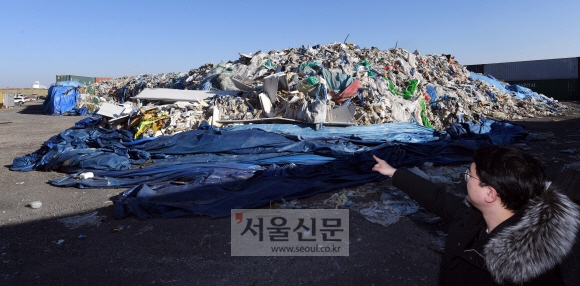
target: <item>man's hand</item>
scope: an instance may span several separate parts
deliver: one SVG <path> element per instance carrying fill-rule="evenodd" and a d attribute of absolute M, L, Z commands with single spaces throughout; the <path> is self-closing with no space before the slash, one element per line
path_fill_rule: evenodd
<path fill-rule="evenodd" d="M 396 169 L 394 168 L 385 161 L 373 155 L 374 160 L 375 159 L 377 163 L 373 166 L 372 170 L 380 173 L 387 176 L 392 177 Z"/>

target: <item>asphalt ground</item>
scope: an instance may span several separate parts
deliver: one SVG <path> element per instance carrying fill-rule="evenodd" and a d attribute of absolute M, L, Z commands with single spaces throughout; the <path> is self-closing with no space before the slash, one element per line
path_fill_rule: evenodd
<path fill-rule="evenodd" d="M 144 220 L 134 217 L 118 220 L 114 219 L 112 200 L 125 189 L 82 189 L 53 187 L 47 183 L 50 179 L 61 178 L 63 174 L 51 172 L 15 172 L 8 170 L 14 158 L 34 152 L 50 137 L 72 126 L 80 117 L 42 115 L 42 101 L 27 103 L 21 107 L 0 110 L 0 187 L 0 285 L 282 285 L 316 284 L 327 285 L 436 285 L 447 225 L 423 209 L 412 215 L 401 217 L 399 221 L 386 227 L 369 222 L 357 211 L 349 211 L 350 244 L 349 256 L 291 256 L 235 257 L 230 255 L 230 218 L 212 219 L 205 217 Z M 550 178 L 555 179 L 562 174 L 566 166 L 579 161 L 580 145 L 580 104 L 571 102 L 565 116 L 528 119 L 516 122 L 525 126 L 530 133 L 554 134 L 545 140 L 533 141 L 521 147 L 541 160 L 546 166 Z M 388 189 L 390 182 L 386 180 L 341 191 L 352 191 L 364 195 L 351 198 L 355 203 L 378 201 L 381 193 Z M 580 285 L 580 244 L 577 243 L 572 254 L 561 267 L 567 285 Z M 319 208 L 337 191 L 322 194 L 298 202 L 303 208 Z M 36 210 L 28 206 L 31 201 L 42 201 L 42 206 Z M 454 191 L 464 191 L 465 185 L 458 185 Z M 69 218 L 81 215 L 83 220 Z"/>

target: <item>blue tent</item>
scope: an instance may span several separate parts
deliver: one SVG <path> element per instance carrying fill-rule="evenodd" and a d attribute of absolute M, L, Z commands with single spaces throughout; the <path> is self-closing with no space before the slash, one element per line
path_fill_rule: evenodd
<path fill-rule="evenodd" d="M 74 81 L 63 81 L 51 85 L 48 91 L 48 95 L 43 104 L 43 110 L 44 114 L 51 115 L 61 115 L 66 112 L 72 110 L 75 106 L 79 97 L 78 86 L 82 86 L 82 84 Z"/>

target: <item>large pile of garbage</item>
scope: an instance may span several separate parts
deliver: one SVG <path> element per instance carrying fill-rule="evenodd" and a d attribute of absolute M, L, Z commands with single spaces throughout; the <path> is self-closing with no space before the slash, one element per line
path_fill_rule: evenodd
<path fill-rule="evenodd" d="M 87 97 L 88 103 L 80 102 L 81 106 L 106 102 L 118 104 L 127 102 L 147 88 L 161 88 L 187 90 L 221 90 L 238 92 L 228 95 L 218 95 L 196 102 L 164 102 L 148 101 L 140 102 L 140 110 L 133 106 L 132 119 L 126 121 L 141 135 L 147 137 L 160 132 L 163 136 L 187 129 L 196 129 L 219 111 L 217 120 L 249 120 L 263 118 L 283 118 L 309 123 L 328 123 L 337 107 L 349 106 L 352 114 L 346 123 L 353 125 L 364 125 L 397 122 L 409 122 L 439 130 L 445 130 L 454 122 L 477 122 L 483 117 L 502 119 L 520 119 L 524 117 L 540 117 L 560 114 L 567 106 L 523 87 L 503 83 L 488 75 L 472 74 L 450 55 L 422 55 L 417 51 L 412 53 L 400 48 L 381 50 L 375 47 L 363 48 L 353 44 L 336 43 L 329 44 L 245 54 L 240 54 L 239 59 L 218 64 L 209 63 L 188 72 L 147 75 L 128 76 L 92 84 L 95 97 Z"/>

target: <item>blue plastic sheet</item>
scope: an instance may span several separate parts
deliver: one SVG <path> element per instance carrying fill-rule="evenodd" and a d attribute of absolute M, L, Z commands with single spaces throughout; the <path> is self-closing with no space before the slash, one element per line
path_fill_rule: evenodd
<path fill-rule="evenodd" d="M 90 127 L 94 126 L 100 122 L 101 118 L 93 117 L 87 117 L 75 123 L 75 127 L 77 128 L 81 128 Z"/>
<path fill-rule="evenodd" d="M 548 104 L 552 104 L 555 102 L 553 101 L 548 99 L 540 96 L 540 95 L 528 88 L 517 85 L 506 85 L 506 88 L 511 91 L 515 98 L 522 99 L 527 99 L 531 97 L 545 102 Z"/>
<path fill-rule="evenodd" d="M 186 163 L 216 160 L 216 155 L 238 162 L 255 164 L 257 160 L 265 160 L 251 155 L 266 154 L 270 163 L 296 162 L 292 156 L 303 154 L 317 155 L 331 158 L 325 160 L 318 157 L 302 161 L 303 164 L 320 163 L 341 156 L 348 156 L 368 150 L 373 147 L 388 142 L 410 143 L 439 140 L 444 134 L 419 126 L 407 123 L 395 123 L 366 126 L 338 127 L 327 127 L 317 131 L 308 126 L 301 126 L 278 124 L 253 125 L 233 127 L 222 130 L 193 130 L 174 135 L 133 141 L 131 133 L 125 130 L 113 130 L 89 127 L 69 129 L 51 138 L 38 150 L 31 154 L 14 159 L 11 170 L 21 171 L 42 170 L 55 170 L 72 173 L 87 169 L 88 165 L 81 160 L 91 158 L 95 164 L 91 169 L 102 170 L 121 170 L 139 167 L 147 160 L 155 160 L 156 164 L 164 164 L 164 160 Z M 82 158 L 75 158 L 80 156 L 79 149 L 92 148 L 93 153 L 82 153 Z M 85 126 L 94 122 L 85 119 L 78 122 L 77 126 Z M 117 162 L 117 166 L 105 160 Z M 273 157 L 280 157 L 278 162 Z M 62 161 L 59 157 L 67 158 Z"/>
<path fill-rule="evenodd" d="M 497 96 L 493 93 L 490 91 L 488 91 L 486 92 L 489 97 L 493 100 L 495 101 L 497 100 Z"/>
<path fill-rule="evenodd" d="M 318 131 L 306 126 L 286 125 L 280 124 L 237 126 L 222 130 L 194 130 L 164 137 L 133 140 L 131 133 L 125 130 L 113 130 L 91 127 L 69 129 L 51 138 L 37 152 L 13 159 L 12 171 L 51 170 L 73 173 L 88 169 L 108 171 L 141 168 L 145 165 L 187 164 L 205 162 L 222 162 L 226 161 L 253 164 L 275 164 L 287 163 L 318 164 L 372 150 L 386 143 L 421 143 L 445 140 L 481 139 L 497 144 L 508 144 L 526 131 L 521 126 L 484 119 L 481 124 L 455 124 L 449 129 L 451 134 L 441 133 L 419 126 L 408 123 L 400 123 L 346 127 L 326 127 Z M 77 126 L 86 126 L 88 119 L 80 120 Z"/>
<path fill-rule="evenodd" d="M 382 179 L 381 175 L 375 172 L 362 171 L 357 169 L 353 170 L 352 165 L 328 163 L 330 164 L 305 166 L 299 168 L 272 166 L 267 170 L 248 179 L 234 179 L 214 184 L 187 184 L 183 185 L 167 184 L 150 186 L 146 185 L 139 185 L 124 192 L 114 204 L 116 218 L 123 218 L 133 214 L 143 218 L 161 217 L 168 218 L 207 215 L 213 218 L 225 217 L 230 215 L 231 208 L 256 208 L 266 206 L 272 201 L 289 200 L 306 197 L 340 188 L 358 185 L 362 183 Z M 281 171 L 281 175 L 275 175 Z"/>
<path fill-rule="evenodd" d="M 529 136 L 522 125 L 498 121 L 484 119 L 478 124 L 473 122 L 461 123 L 454 123 L 447 129 L 448 135 L 456 141 L 463 140 L 469 140 L 478 139 L 490 142 L 494 145 L 509 145 L 515 143 L 526 143 L 531 140 L 531 136 Z"/>
<path fill-rule="evenodd" d="M 57 170 L 59 166 L 56 162 L 59 162 L 59 156 L 67 156 L 67 152 L 77 152 L 84 149 L 93 148 L 95 152 L 100 152 L 106 150 L 119 156 L 126 156 L 128 153 L 126 149 L 122 143 L 132 141 L 133 136 L 131 132 L 124 130 L 112 130 L 101 128 L 90 128 L 74 128 L 68 129 L 52 137 L 44 143 L 42 147 L 33 153 L 20 157 L 15 158 L 10 169 L 14 171 L 53 170 Z M 95 165 L 94 168 L 99 168 L 103 165 Z M 99 162 L 102 164 L 109 164 L 109 162 Z M 83 118 L 81 125 L 86 123 Z M 113 152 L 117 150 L 119 154 Z"/>
<path fill-rule="evenodd" d="M 502 91 L 506 93 L 512 94 L 516 98 L 521 100 L 524 99 L 533 98 L 551 105 L 555 102 L 545 97 L 540 96 L 539 94 L 527 88 L 521 86 L 515 85 L 505 85 L 501 82 L 490 75 L 482 75 L 474 73 L 470 73 L 469 80 L 479 80 L 484 81 L 492 85 Z M 492 93 L 488 93 L 494 100 L 496 99 L 495 95 Z"/>
<path fill-rule="evenodd" d="M 133 140 L 130 132 L 123 130 L 111 130 L 95 127 L 71 128 L 53 137 L 34 153 L 14 159 L 12 170 L 26 171 L 35 170 L 58 170 L 72 175 L 49 182 L 57 186 L 87 188 L 111 188 L 132 187 L 121 195 L 115 203 L 115 215 L 120 218 L 135 214 L 143 218 L 209 215 L 214 218 L 228 216 L 231 208 L 255 208 L 276 201 L 307 197 L 319 193 L 379 180 L 385 178 L 370 169 L 375 165 L 371 155 L 375 154 L 397 167 L 412 167 L 428 162 L 444 165 L 471 162 L 473 151 L 478 147 L 491 144 L 507 144 L 526 139 L 523 127 L 503 122 L 483 120 L 482 124 L 455 124 L 445 133 L 437 133 L 430 129 L 407 123 L 385 124 L 342 128 L 334 127 L 315 131 L 305 126 L 275 124 L 257 127 L 271 130 L 250 129 L 246 126 L 237 126 L 222 130 L 194 130 L 156 139 Z M 82 180 L 76 179 L 78 173 L 92 171 L 95 178 Z M 88 122 L 84 120 L 77 126 L 85 126 Z"/>
<path fill-rule="evenodd" d="M 55 86 L 71 86 L 76 87 L 83 86 L 85 85 L 77 81 L 60 81 L 53 84 Z"/>
<path fill-rule="evenodd" d="M 427 85 L 426 87 L 426 91 L 428 94 L 430 98 L 430 102 L 434 102 L 438 99 L 436 91 L 434 87 L 430 85 Z"/>
<path fill-rule="evenodd" d="M 300 138 L 308 139 L 325 138 L 336 138 L 340 137 L 347 138 L 357 138 L 364 140 L 385 142 L 416 143 L 440 140 L 440 136 L 444 136 L 444 132 L 439 132 L 430 128 L 403 122 L 396 122 L 385 124 L 377 124 L 365 126 L 350 126 L 344 127 L 326 126 L 318 131 L 310 125 L 276 124 L 263 124 L 241 125 L 236 125 L 224 128 L 221 130 L 230 131 L 236 130 L 259 129 L 275 133 L 290 134 L 294 134 Z"/>
<path fill-rule="evenodd" d="M 469 78 L 471 80 L 480 80 L 488 83 L 492 85 L 502 91 L 506 93 L 510 93 L 501 82 L 490 75 L 483 75 L 474 73 L 470 73 Z"/>
<path fill-rule="evenodd" d="M 189 184 L 178 185 L 169 183 L 154 185 L 141 184 L 126 191 L 115 201 L 115 218 L 123 218 L 130 215 L 136 215 L 144 219 L 158 217 L 170 218 L 175 217 L 206 215 L 215 218 L 228 216 L 232 208 L 254 208 L 266 206 L 273 201 L 289 200 L 308 197 L 321 193 L 384 179 L 383 176 L 371 170 L 374 163 L 373 154 L 385 159 L 395 167 L 409 167 L 416 166 L 428 161 L 438 164 L 455 164 L 471 162 L 474 149 L 491 144 L 483 139 L 457 143 L 448 143 L 442 141 L 408 145 L 388 144 L 374 150 L 355 155 L 346 160 L 339 160 L 320 165 L 316 165 L 281 167 L 273 164 L 265 171 L 258 172 L 249 179 L 234 179 L 217 183 L 201 183 L 197 181 Z"/>
<path fill-rule="evenodd" d="M 47 97 L 43 103 L 43 110 L 44 114 L 51 115 L 60 115 L 73 109 L 77 102 L 79 97 L 78 88 L 74 86 L 52 85 L 48 91 Z"/>

